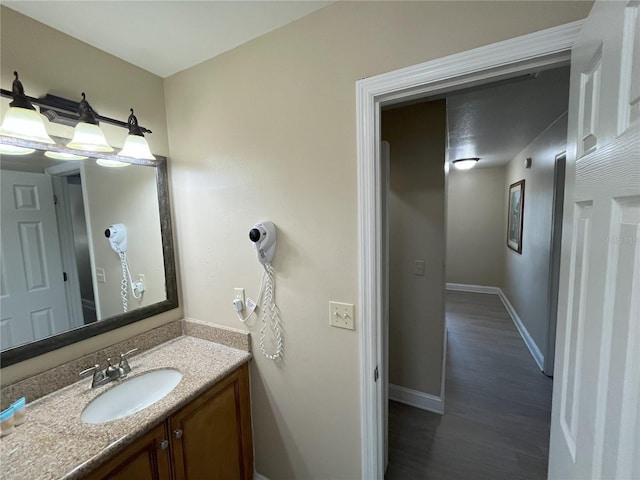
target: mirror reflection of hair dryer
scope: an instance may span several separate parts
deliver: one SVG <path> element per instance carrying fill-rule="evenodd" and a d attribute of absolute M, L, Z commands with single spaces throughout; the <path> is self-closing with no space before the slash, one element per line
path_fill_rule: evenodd
<path fill-rule="evenodd" d="M 124 313 L 128 311 L 128 301 L 129 283 L 131 286 L 131 291 L 134 298 L 141 299 L 145 289 L 143 281 L 134 282 L 131 276 L 126 254 L 127 248 L 127 231 L 124 224 L 112 224 L 105 231 L 105 237 L 109 240 L 111 247 L 118 255 L 120 259 L 122 271 L 121 292 L 121 298 Z"/>
<path fill-rule="evenodd" d="M 112 249 L 117 253 L 126 252 L 127 248 L 127 233 L 126 228 L 124 224 L 115 224 L 109 226 L 104 232 L 106 237 L 109 241 Z"/>

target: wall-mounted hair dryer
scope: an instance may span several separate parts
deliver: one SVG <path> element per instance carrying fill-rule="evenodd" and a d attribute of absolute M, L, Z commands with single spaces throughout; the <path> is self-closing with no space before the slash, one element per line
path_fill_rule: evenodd
<path fill-rule="evenodd" d="M 122 253 L 126 252 L 127 248 L 127 233 L 126 228 L 124 224 L 115 224 L 108 227 L 105 231 L 105 235 L 108 239 L 113 250 L 117 253 Z"/>
<path fill-rule="evenodd" d="M 250 231 L 249 236 L 250 240 L 253 242 L 257 252 L 258 259 L 263 265 L 267 264 L 271 264 L 275 253 L 276 243 L 276 227 L 272 222 L 264 221 L 265 222 L 256 223 Z"/>

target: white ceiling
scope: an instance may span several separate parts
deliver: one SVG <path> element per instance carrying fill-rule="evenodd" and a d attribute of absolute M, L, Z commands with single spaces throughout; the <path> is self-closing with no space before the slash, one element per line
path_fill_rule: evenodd
<path fill-rule="evenodd" d="M 257 37 L 309 14 L 333 2 L 329 1 L 103 1 L 29 1 L 3 0 L 2 4 L 29 17 L 162 77 L 166 77 L 207 60 Z"/>
<path fill-rule="evenodd" d="M 449 160 L 470 157 L 480 157 L 477 167 L 490 167 L 504 165 L 521 151 L 547 127 L 564 113 L 568 109 L 569 66 L 537 73 L 536 78 L 503 82 L 494 85 L 490 84 L 469 90 L 447 94 L 448 137 Z"/>
<path fill-rule="evenodd" d="M 160 76 L 165 77 L 211 58 L 250 40 L 311 13 L 334 2 L 328 1 L 127 1 L 39 1 L 1 0 L 4 5 L 78 39 Z M 448 136 L 449 158 L 481 157 L 478 167 L 492 167 L 506 164 L 567 109 L 569 67 L 538 72 L 535 79 L 505 81 L 447 94 Z"/>

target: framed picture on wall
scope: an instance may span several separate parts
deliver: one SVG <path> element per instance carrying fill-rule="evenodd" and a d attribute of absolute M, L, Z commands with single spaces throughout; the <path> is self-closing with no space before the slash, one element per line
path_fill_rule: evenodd
<path fill-rule="evenodd" d="M 524 179 L 510 185 L 509 190 L 508 217 L 508 222 L 507 243 L 508 247 L 520 254 L 522 253 L 523 210 L 524 204 L 524 193 L 525 181 Z"/>

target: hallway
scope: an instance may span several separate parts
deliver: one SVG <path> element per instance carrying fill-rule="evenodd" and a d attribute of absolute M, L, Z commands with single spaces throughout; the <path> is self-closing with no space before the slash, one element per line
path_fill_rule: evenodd
<path fill-rule="evenodd" d="M 408 479 L 471 479 L 475 480 L 516 479 L 546 479 L 552 387 L 552 380 L 542 374 L 535 363 L 498 296 L 494 295 L 448 291 L 447 296 L 447 323 L 448 333 L 445 398 L 445 415 L 442 416 L 392 401 L 389 408 L 389 464 L 385 480 Z"/>

